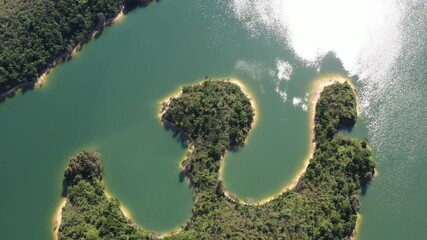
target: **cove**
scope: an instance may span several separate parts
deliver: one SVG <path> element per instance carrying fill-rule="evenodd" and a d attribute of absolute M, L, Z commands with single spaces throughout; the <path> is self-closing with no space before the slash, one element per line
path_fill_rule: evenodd
<path fill-rule="evenodd" d="M 312 100 L 315 105 L 313 136 L 315 140 L 315 144 L 309 165 L 293 189 L 285 192 L 267 202 L 253 206 L 241 203 L 224 192 L 224 187 L 219 176 L 222 160 L 226 151 L 243 145 L 247 135 L 254 124 L 254 101 L 247 92 L 243 92 L 242 84 L 235 80 L 206 81 L 183 87 L 181 92 L 165 101 L 162 105 L 161 120 L 166 127 L 172 129 L 190 145 L 188 154 L 182 163 L 183 173 L 189 180 L 195 199 L 191 219 L 180 229 L 165 238 L 170 239 L 224 239 L 247 238 L 298 239 L 345 239 L 354 237 L 357 219 L 357 212 L 360 207 L 360 190 L 373 178 L 375 164 L 366 141 L 337 135 L 339 129 L 351 129 L 357 120 L 357 101 L 355 89 L 349 84 L 348 80 L 335 78 L 316 82 L 315 95 Z M 61 213 L 59 232 L 59 238 L 64 239 L 90 238 L 95 239 L 113 238 L 148 239 L 159 237 L 166 237 L 145 232 L 134 225 L 130 219 L 126 221 L 126 212 L 104 194 L 102 188 L 103 170 L 101 161 L 97 154 L 85 151 L 72 158 L 64 174 L 64 190 L 66 194 L 67 202 Z"/>
<path fill-rule="evenodd" d="M 177 89 L 180 85 L 194 82 L 205 76 L 223 76 L 234 75 L 245 80 L 259 102 L 259 123 L 250 137 L 245 150 L 254 152 L 251 148 L 262 143 L 263 135 L 256 141 L 257 136 L 266 132 L 273 139 L 285 137 L 297 147 L 300 155 L 268 164 L 256 162 L 263 159 L 256 156 L 246 159 L 245 165 L 257 164 L 262 165 L 254 175 L 244 169 L 237 171 L 234 179 L 225 177 L 225 182 L 246 182 L 245 187 L 252 185 L 251 179 L 263 179 L 249 194 L 253 198 L 262 197 L 280 190 L 281 186 L 291 179 L 300 165 L 308 147 L 308 130 L 305 123 L 296 128 L 302 139 L 296 140 L 284 131 L 300 121 L 308 122 L 307 113 L 282 100 L 275 91 L 276 75 L 268 75 L 268 69 L 276 67 L 275 55 L 268 48 L 281 53 L 280 57 L 297 64 L 290 51 L 282 48 L 279 43 L 270 45 L 249 37 L 245 29 L 230 16 L 223 15 L 223 9 L 214 6 L 207 12 L 196 2 L 165 1 L 150 7 L 130 13 L 118 24 L 105 31 L 101 37 L 90 42 L 70 61 L 59 66 L 50 73 L 43 87 L 7 100 L 0 105 L 1 136 L 2 149 L 1 188 L 7 197 L 1 199 L 2 212 L 1 227 L 2 237 L 12 239 L 51 238 L 52 217 L 60 201 L 62 172 L 69 157 L 85 148 L 92 148 L 99 151 L 104 160 L 106 172 L 106 185 L 113 196 L 119 198 L 136 222 L 147 229 L 158 231 L 167 231 L 179 225 L 189 217 L 192 203 L 191 193 L 186 182 L 180 182 L 178 160 L 184 156 L 186 150 L 178 145 L 171 132 L 166 131 L 156 118 L 160 99 Z M 314 69 L 294 71 L 292 80 L 282 88 L 296 96 L 303 96 L 308 92 L 309 80 L 317 74 Z M 258 67 L 262 74 L 254 75 L 240 66 L 242 62 L 264 62 L 265 66 Z M 223 16 L 229 24 L 222 30 L 230 34 L 221 37 L 215 16 Z M 296 153 L 277 148 L 269 151 L 278 155 Z M 273 163 L 285 171 L 270 171 Z M 28 226 L 27 232 L 17 231 L 17 226 Z M 167 29 L 172 22 L 178 27 Z M 230 164 L 235 160 L 230 157 Z"/>
<path fill-rule="evenodd" d="M 1 159 L 0 184 L 3 196 L 0 201 L 2 217 L 0 221 L 1 237 L 7 239 L 51 239 L 52 217 L 60 201 L 62 174 L 69 158 L 84 148 L 92 148 L 99 151 L 104 160 L 107 189 L 126 206 L 137 223 L 147 229 L 161 232 L 170 230 L 180 225 L 189 218 L 193 201 L 188 184 L 180 179 L 179 159 L 185 155 L 185 148 L 181 147 L 171 132 L 166 131 L 156 118 L 159 108 L 159 101 L 182 85 L 192 83 L 207 76 L 217 77 L 230 76 L 243 79 L 257 99 L 257 126 L 250 135 L 244 151 L 228 154 L 224 170 L 224 179 L 226 187 L 240 198 L 258 200 L 280 191 L 282 186 L 291 181 L 302 164 L 309 147 L 308 112 L 292 104 L 295 97 L 304 99 L 314 79 L 330 73 L 347 74 L 334 56 L 327 56 L 323 61 L 319 72 L 315 66 L 307 66 L 296 58 L 290 49 L 266 36 L 255 38 L 223 7 L 214 2 L 166 0 L 144 9 L 140 9 L 130 13 L 118 24 L 106 30 L 101 37 L 90 42 L 69 62 L 62 64 L 53 70 L 42 88 L 15 97 L 0 104 Z M 277 65 L 280 61 L 287 62 L 294 67 L 291 76 L 287 81 L 278 77 Z M 286 100 L 277 92 L 287 92 Z M 26 231 L 21 231 L 22 226 L 26 226 Z"/>

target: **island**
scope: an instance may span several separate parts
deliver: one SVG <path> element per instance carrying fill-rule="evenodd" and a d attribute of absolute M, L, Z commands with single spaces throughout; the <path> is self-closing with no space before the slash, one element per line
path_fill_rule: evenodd
<path fill-rule="evenodd" d="M 209 80 L 183 87 L 180 92 L 163 103 L 160 118 L 166 127 L 171 128 L 188 141 L 190 150 L 182 164 L 182 171 L 188 178 L 193 191 L 194 203 L 192 210 L 192 217 L 178 230 L 170 234 L 162 234 L 150 233 L 137 226 L 121 211 L 119 202 L 107 196 L 102 182 L 103 170 L 100 159 L 96 153 L 85 151 L 72 158 L 64 174 L 64 195 L 66 199 L 64 206 L 58 215 L 58 239 L 154 239 L 158 238 L 171 239 L 348 239 L 354 236 L 360 203 L 360 196 L 375 173 L 375 165 L 367 142 L 340 134 L 340 130 L 352 128 L 357 120 L 357 103 L 356 92 L 348 82 L 331 81 L 323 86 L 316 103 L 313 121 L 313 134 L 314 150 L 307 167 L 295 185 L 266 202 L 255 204 L 248 204 L 227 195 L 219 174 L 222 162 L 227 151 L 236 148 L 242 148 L 254 122 L 255 112 L 253 101 L 235 81 L 226 80 Z"/>

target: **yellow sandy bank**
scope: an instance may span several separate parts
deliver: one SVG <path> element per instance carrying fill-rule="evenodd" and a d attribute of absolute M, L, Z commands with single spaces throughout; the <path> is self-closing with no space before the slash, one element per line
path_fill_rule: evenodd
<path fill-rule="evenodd" d="M 67 202 L 67 198 L 62 198 L 60 203 L 56 211 L 53 224 L 53 238 L 54 240 L 58 240 L 59 227 L 60 227 L 62 220 L 62 210 L 65 206 Z M 126 207 L 121 204 L 120 207 L 120 209 L 124 215 L 127 219 L 131 219 L 131 217 L 130 213 Z M 112 197 L 110 193 L 108 191 L 104 190 L 104 192 L 107 198 L 112 199 Z"/>
<path fill-rule="evenodd" d="M 253 122 L 251 126 L 252 130 L 256 125 L 258 118 L 256 111 L 257 107 L 256 106 L 256 102 L 254 101 L 254 97 L 252 93 L 242 82 L 242 81 L 236 78 L 212 78 L 214 79 L 209 78 L 208 80 L 215 81 L 223 81 L 230 82 L 238 86 L 241 90 L 247 97 L 250 101 L 254 114 Z M 171 99 L 180 97 L 182 93 L 182 87 L 180 87 L 180 89 L 174 92 L 168 96 L 160 100 L 161 109 L 159 112 L 158 118 L 161 119 L 162 116 L 166 111 Z M 199 84 L 206 80 L 203 80 L 190 85 Z"/>
<path fill-rule="evenodd" d="M 217 81 L 223 81 L 232 83 L 238 86 L 243 93 L 249 100 L 252 107 L 254 113 L 254 117 L 251 126 L 251 133 L 259 120 L 259 116 L 257 114 L 256 110 L 257 108 L 255 99 L 253 93 L 244 85 L 242 81 L 236 78 L 216 78 L 208 80 Z M 164 113 L 166 112 L 171 100 L 175 98 L 179 98 L 182 94 L 182 90 L 181 89 L 169 96 L 161 100 L 160 105 L 161 103 L 161 109 L 159 112 L 158 118 L 161 119 Z M 220 160 L 220 167 L 218 175 L 219 181 L 223 181 L 223 167 L 224 155 Z M 226 190 L 223 191 L 226 197 L 233 201 L 236 201 L 236 199 L 231 196 L 233 195 Z M 190 142 L 190 146 L 183 160 L 187 158 L 194 148 Z M 237 199 L 241 204 L 247 204 L 243 201 Z M 250 132 L 248 136 L 245 140 L 245 144 L 249 138 Z M 193 84 L 199 84 L 204 81 L 201 81 Z M 182 164 L 181 167 L 182 169 Z"/>
<path fill-rule="evenodd" d="M 61 223 L 62 217 L 62 209 L 66 203 L 66 197 L 61 202 L 56 212 L 54 222 L 54 239 L 57 240 L 58 238 L 58 233 L 59 227 Z M 158 117 L 160 119 L 166 110 L 172 98 L 178 98 L 182 93 L 181 89 L 175 92 L 169 96 L 161 100 L 160 104 L 161 106 Z M 210 79 L 213 80 L 219 80 L 228 81 L 233 83 L 239 86 L 244 94 L 249 98 L 252 106 L 255 110 L 255 103 L 252 96 L 245 86 L 237 79 L 233 79 Z M 157 238 L 162 238 L 173 235 L 179 233 L 183 230 L 183 225 L 165 233 L 161 233 L 155 234 Z M 121 204 L 120 208 L 122 212 L 127 219 L 132 219 L 131 214 L 129 210 L 122 204 Z M 194 147 L 191 142 L 185 155 L 183 160 L 189 157 L 192 153 Z M 110 200 L 113 196 L 105 189 L 105 194 Z M 255 117 L 253 122 L 252 127 L 253 128 L 255 121 Z M 181 167 L 182 170 L 182 164 Z"/>
<path fill-rule="evenodd" d="M 290 183 L 286 184 L 278 193 L 274 194 L 254 203 L 249 203 L 244 201 L 240 199 L 236 199 L 242 204 L 257 205 L 261 205 L 275 199 L 277 197 L 284 192 L 295 187 L 299 181 L 300 177 L 304 174 L 309 164 L 310 160 L 313 156 L 315 148 L 314 135 L 314 124 L 315 108 L 317 103 L 324 88 L 335 83 L 342 83 L 346 82 L 349 83 L 353 90 L 356 93 L 356 88 L 352 83 L 350 78 L 348 78 L 341 76 L 334 75 L 332 76 L 327 76 L 314 81 L 311 88 L 310 92 L 309 109 L 309 128 L 311 129 L 310 134 L 309 150 L 307 155 L 303 162 L 303 164 Z M 227 192 L 226 196 L 230 197 L 231 194 Z M 356 101 L 358 102 L 358 98 L 356 94 Z M 358 107 L 358 116 L 359 114 L 359 105 Z M 235 201 L 237 201 L 233 198 L 229 198 Z"/>
<path fill-rule="evenodd" d="M 80 42 L 73 48 L 71 52 L 66 53 L 60 56 L 53 60 L 53 62 L 49 65 L 52 67 L 48 67 L 44 72 L 43 71 L 36 81 L 34 85 L 35 88 L 41 88 L 46 82 L 48 78 L 48 75 L 52 69 L 54 69 L 58 64 L 62 62 L 63 57 L 66 56 L 76 57 L 82 48 L 84 44 L 84 42 Z M 104 25 L 105 26 L 112 24 L 116 24 L 122 22 L 124 18 L 124 7 L 122 7 L 121 10 L 116 17 L 106 22 Z M 92 38 L 94 38 L 99 32 L 99 30 L 97 30 L 92 32 L 91 37 Z"/>
<path fill-rule="evenodd" d="M 341 83 L 348 82 L 355 93 L 356 89 L 349 78 L 338 76 L 330 76 L 319 79 L 314 82 L 311 88 L 310 97 L 309 120 L 310 136 L 310 148 L 301 168 L 290 183 L 284 186 L 280 192 L 255 203 L 251 204 L 238 199 L 233 198 L 229 192 L 224 191 L 226 197 L 233 201 L 237 201 L 242 204 L 259 205 L 266 203 L 274 199 L 285 191 L 294 188 L 297 184 L 300 178 L 304 173 L 314 153 L 315 146 L 314 137 L 314 125 L 315 107 L 324 88 L 337 82 Z M 240 80 L 233 78 L 224 78 L 222 79 L 212 79 L 215 80 L 219 80 L 231 82 L 239 86 L 241 90 L 249 99 L 255 114 L 257 109 L 253 94 L 248 89 Z M 62 209 L 66 203 L 65 197 L 61 202 L 54 219 L 54 239 L 58 239 L 58 232 L 62 216 Z M 179 97 L 182 93 L 181 89 L 161 101 L 161 108 L 158 116 L 160 120 L 166 110 L 171 100 L 171 99 Z M 179 233 L 183 230 L 181 226 L 167 233 L 161 233 L 157 234 L 157 237 L 161 238 Z M 358 214 L 356 227 L 351 238 L 355 240 L 357 232 L 360 225 L 361 218 L 360 214 Z M 127 219 L 131 219 L 131 214 L 122 204 L 121 210 Z M 222 171 L 224 156 L 221 159 L 218 180 L 222 182 Z M 190 141 L 190 145 L 184 159 L 190 156 L 194 147 Z M 259 116 L 255 115 L 251 128 L 253 129 L 256 125 L 257 121 L 259 121 Z M 111 198 L 111 195 L 105 190 L 106 197 Z M 357 93 L 356 96 L 358 102 Z M 359 114 L 359 108 L 358 110 L 358 116 Z"/>
<path fill-rule="evenodd" d="M 54 240 L 58 240 L 58 236 L 59 228 L 61 224 L 62 218 L 62 208 L 65 206 L 66 202 L 66 198 L 63 198 L 60 203 L 60 204 L 57 209 L 56 212 L 54 219 L 53 228 L 53 238 Z"/>
<path fill-rule="evenodd" d="M 357 215 L 356 224 L 351 236 L 350 235 L 350 240 L 356 240 L 358 237 L 357 233 L 358 233 L 360 226 L 360 225 L 362 221 L 362 217 L 360 213 L 357 213 Z"/>

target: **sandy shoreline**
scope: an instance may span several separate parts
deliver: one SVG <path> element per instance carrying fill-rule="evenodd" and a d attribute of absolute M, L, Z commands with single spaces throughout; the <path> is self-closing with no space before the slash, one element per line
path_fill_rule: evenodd
<path fill-rule="evenodd" d="M 169 106 L 172 99 L 179 98 L 182 94 L 183 93 L 181 89 L 179 89 L 179 91 L 172 94 L 165 98 L 160 101 L 161 109 L 159 112 L 158 117 L 158 118 L 162 123 L 162 118 L 164 114 L 168 109 Z"/>
<path fill-rule="evenodd" d="M 299 180 L 306 170 L 310 160 L 313 156 L 315 148 L 314 135 L 314 125 L 315 107 L 324 88 L 337 82 L 341 83 L 348 82 L 355 93 L 356 89 L 349 78 L 335 76 L 333 77 L 326 77 L 315 81 L 312 85 L 310 93 L 309 121 L 310 135 L 310 144 L 309 151 L 305 159 L 301 168 L 295 176 L 290 184 L 285 185 L 280 192 L 254 203 L 249 203 L 242 200 L 225 190 L 224 193 L 229 200 L 248 205 L 261 205 L 275 199 L 278 196 L 284 192 L 293 188 L 298 184 Z M 233 78 L 225 78 L 221 79 L 212 79 L 217 80 L 227 81 L 237 85 L 248 98 L 255 114 L 251 129 L 255 128 L 258 118 L 256 111 L 257 107 L 253 95 L 239 79 Z M 53 231 L 55 240 L 58 240 L 58 233 L 62 218 L 62 208 L 66 205 L 67 199 L 63 198 L 55 214 Z M 161 100 L 161 108 L 158 116 L 161 121 L 163 115 L 166 111 L 172 99 L 182 95 L 182 89 Z M 179 233 L 183 230 L 183 226 L 179 227 L 166 233 L 154 233 L 155 237 L 162 238 Z M 357 213 L 357 220 L 355 228 L 350 239 L 354 240 L 357 239 L 357 233 L 360 226 L 361 219 L 361 215 Z M 220 161 L 220 166 L 218 176 L 218 181 L 223 181 L 222 177 L 225 154 Z M 121 204 L 120 208 L 122 212 L 127 219 L 131 220 L 131 215 L 129 210 Z M 191 141 L 183 160 L 187 159 L 192 153 L 194 146 Z M 107 198 L 112 199 L 111 194 L 105 189 L 105 194 Z M 358 98 L 356 93 L 357 106 L 358 108 L 358 115 L 360 115 Z M 180 165 L 181 169 L 183 169 L 182 163 Z M 244 141 L 246 142 L 248 138 Z"/>
<path fill-rule="evenodd" d="M 356 89 L 352 83 L 351 79 L 340 76 L 329 76 L 316 80 L 312 85 L 310 93 L 309 122 L 310 134 L 309 141 L 309 150 L 301 168 L 294 177 L 291 183 L 287 184 L 277 193 L 254 203 L 250 203 L 243 200 L 228 191 L 224 188 L 224 194 L 229 200 L 248 205 L 261 205 L 277 198 L 280 194 L 293 188 L 298 184 L 300 178 L 305 172 L 314 153 L 315 148 L 314 135 L 314 125 L 315 107 L 324 88 L 337 82 L 341 83 L 348 82 L 356 94 Z M 237 85 L 248 98 L 255 113 L 251 129 L 255 128 L 259 116 L 257 116 L 256 111 L 257 107 L 253 95 L 243 83 L 242 81 L 236 78 L 219 78 L 211 80 L 218 80 L 227 81 Z M 165 98 L 161 102 L 162 107 L 158 117 L 161 119 L 168 106 L 172 98 L 177 98 L 182 94 L 182 89 Z M 218 175 L 218 180 L 223 182 L 223 171 L 224 161 L 226 153 L 220 160 L 220 167 Z M 188 157 L 188 155 L 192 152 L 188 151 L 184 159 Z M 246 137 L 245 143 L 248 139 Z M 359 116 L 359 109 L 358 114 Z"/>
<path fill-rule="evenodd" d="M 352 83 L 350 78 L 348 78 L 341 76 L 326 76 L 328 77 L 321 78 L 317 80 L 312 84 L 310 92 L 309 107 L 309 128 L 311 129 L 310 134 L 309 141 L 309 150 L 307 155 L 303 162 L 303 164 L 299 171 L 295 175 L 290 183 L 285 185 L 278 193 L 274 194 L 254 203 L 250 203 L 246 202 L 239 198 L 235 199 L 229 196 L 232 195 L 227 192 L 226 195 L 228 197 L 232 200 L 243 204 L 254 205 L 261 205 L 273 200 L 284 192 L 289 190 L 295 187 L 298 183 L 300 179 L 305 172 L 309 164 L 310 159 L 313 157 L 315 148 L 314 135 L 314 124 L 315 108 L 317 103 L 324 88 L 335 83 L 341 83 L 348 82 L 356 94 L 356 89 Z M 357 109 L 357 114 L 360 115 L 359 108 L 357 93 L 356 95 Z"/>
<path fill-rule="evenodd" d="M 244 95 L 248 98 L 252 107 L 254 114 L 253 121 L 251 125 L 251 130 L 253 130 L 256 126 L 259 120 L 259 116 L 257 114 L 257 108 L 255 100 L 254 95 L 243 83 L 242 81 L 236 78 L 225 78 L 224 80 L 232 83 L 238 85 Z M 245 142 L 246 142 L 250 134 L 250 132 L 248 136 L 245 140 Z"/>
<path fill-rule="evenodd" d="M 314 140 L 314 123 L 315 111 L 316 105 L 325 87 L 329 86 L 335 83 L 342 83 L 347 82 L 351 87 L 356 97 L 357 111 L 357 115 L 360 116 L 360 108 L 359 99 L 356 88 L 350 79 L 342 76 L 330 76 L 322 78 L 315 81 L 312 85 L 310 92 L 309 122 L 310 134 L 310 145 L 308 154 L 303 163 L 303 165 L 295 176 L 290 184 L 285 185 L 279 193 L 273 195 L 251 204 L 240 199 L 231 197 L 229 192 L 224 192 L 228 198 L 233 201 L 237 201 L 242 204 L 253 205 L 261 205 L 273 200 L 277 197 L 284 192 L 296 187 L 301 177 L 302 177 L 306 170 L 312 157 L 313 157 L 316 144 Z M 362 219 L 362 217 L 358 212 L 357 214 L 356 224 L 350 239 L 352 240 L 356 240 Z"/>
<path fill-rule="evenodd" d="M 129 211 L 120 201 L 120 209 L 123 214 L 124 215 L 126 219 L 131 219 L 131 216 Z M 104 189 L 104 193 L 109 200 L 112 200 L 113 198 L 110 192 L 108 192 L 108 189 L 107 191 L 105 187 Z"/>
<path fill-rule="evenodd" d="M 253 121 L 251 125 L 251 132 L 255 128 L 258 122 L 259 118 L 258 114 L 257 113 L 257 107 L 252 92 L 244 85 L 242 81 L 236 78 L 226 78 L 225 80 L 232 83 L 238 85 L 241 90 L 245 96 L 249 99 L 251 105 L 254 113 L 254 116 Z M 227 151 L 221 158 L 220 160 L 220 164 L 218 176 L 218 180 L 223 182 L 224 189 L 224 193 L 225 197 L 234 202 L 237 202 L 241 204 L 249 204 L 228 191 L 225 186 L 223 178 L 223 171 L 225 158 L 228 153 Z M 247 143 L 249 137 L 251 133 L 250 131 L 248 135 L 246 138 L 244 143 Z"/>
<path fill-rule="evenodd" d="M 253 130 L 257 123 L 259 119 L 256 110 L 257 108 L 254 96 L 250 90 L 244 85 L 242 81 L 236 78 L 216 78 L 208 80 L 217 81 L 223 81 L 232 83 L 238 86 L 242 92 L 249 100 L 252 107 L 254 113 L 254 117 L 251 126 L 251 130 Z M 159 112 L 158 118 L 162 121 L 162 116 L 167 110 L 171 100 L 175 98 L 179 98 L 182 94 L 182 90 L 180 88 L 179 91 L 173 93 L 160 101 L 161 109 Z M 220 166 L 218 174 L 218 181 L 223 181 L 223 176 L 222 178 L 223 170 L 224 159 L 226 154 L 220 158 Z M 237 201 L 242 204 L 248 204 L 238 198 L 232 197 L 232 194 L 225 190 L 224 190 L 224 194 L 229 200 L 233 201 Z M 186 154 L 184 158 L 181 162 L 188 158 L 191 154 L 195 146 L 190 142 L 189 147 Z M 193 84 L 201 84 L 204 80 L 197 82 Z M 245 144 L 246 143 L 250 134 L 250 132 L 248 136 L 245 140 Z M 181 170 L 184 170 L 182 164 L 180 164 Z"/>
<path fill-rule="evenodd" d="M 253 94 L 248 89 L 242 82 L 242 81 L 236 78 L 212 78 L 214 79 L 202 80 L 190 85 L 199 84 L 205 81 L 223 81 L 232 83 L 236 85 L 240 88 L 243 93 L 249 100 L 253 109 L 254 114 L 254 118 L 251 127 L 252 130 L 256 124 L 257 120 L 256 108 L 256 104 L 254 100 Z M 159 112 L 158 118 L 161 119 L 163 115 L 166 111 L 168 106 L 169 105 L 171 100 L 175 98 L 179 98 L 182 94 L 182 85 L 179 90 L 174 92 L 161 100 L 160 101 L 161 109 Z"/>
<path fill-rule="evenodd" d="M 122 6 L 119 13 L 113 18 L 109 19 L 108 18 L 100 29 L 95 29 L 91 34 L 89 38 L 80 42 L 69 52 L 67 52 L 54 59 L 53 61 L 40 76 L 34 83 L 34 87 L 39 87 L 37 88 L 41 88 L 48 78 L 47 77 L 51 70 L 53 70 L 56 66 L 64 61 L 64 58 L 71 57 L 76 57 L 78 53 L 83 47 L 83 45 L 93 39 L 99 32 L 104 30 L 104 28 L 111 25 L 122 21 L 124 17 L 124 6 Z"/>
<path fill-rule="evenodd" d="M 75 57 L 85 44 L 91 40 L 107 26 L 121 22 L 124 18 L 124 6 L 122 6 L 120 12 L 113 18 L 107 19 L 103 25 L 101 29 L 94 29 L 94 30 L 87 39 L 85 39 L 76 44 L 76 45 L 72 50 L 59 55 L 50 62 L 42 72 L 37 79 L 20 84 L 12 88 L 7 91 L 0 94 L 0 99 L 3 99 L 12 96 L 17 92 L 22 89 L 29 88 L 41 88 L 48 78 L 49 73 L 59 64 L 66 60 L 70 57 Z"/>
<path fill-rule="evenodd" d="M 57 206 L 57 210 L 55 212 L 53 226 L 53 238 L 54 240 L 58 240 L 59 227 L 60 227 L 62 220 L 62 210 L 64 206 L 65 206 L 67 202 L 67 198 L 62 198 L 58 207 Z M 120 207 L 120 209 L 124 215 L 126 219 L 131 219 L 131 217 L 130 213 L 126 207 L 121 204 Z M 104 190 L 104 192 L 107 198 L 110 200 L 113 198 L 110 193 L 106 190 Z"/>
<path fill-rule="evenodd" d="M 89 40 L 83 41 L 79 43 L 75 46 L 71 52 L 67 52 L 56 58 L 54 60 L 39 77 L 35 82 L 31 82 L 28 84 L 34 84 L 34 88 L 41 88 L 46 81 L 51 70 L 53 70 L 56 66 L 62 62 L 64 58 L 67 58 L 67 56 L 75 57 L 78 52 L 82 47 L 84 43 L 89 41 L 93 39 L 100 31 L 100 30 L 93 31 Z M 59 227 L 61 223 L 62 219 L 62 209 L 65 205 L 68 199 L 63 198 L 60 203 L 56 211 L 53 227 L 54 240 L 58 240 L 58 235 Z M 117 16 L 113 18 L 108 20 L 104 23 L 103 28 L 105 27 L 122 21 L 124 17 L 124 6 L 122 6 L 120 11 Z M 125 207 L 121 206 L 121 209 L 126 218 L 130 218 L 129 212 Z M 20 89 L 15 89 L 14 92 Z M 106 193 L 107 197 L 110 198 Z"/>
<path fill-rule="evenodd" d="M 183 94 L 182 89 L 182 85 L 179 89 L 166 97 L 160 100 L 160 110 L 157 117 L 165 125 L 162 118 L 165 112 L 167 111 L 172 99 L 178 98 Z M 221 81 L 230 82 L 238 86 L 245 95 L 249 99 L 254 112 L 254 114 L 256 109 L 254 100 L 253 96 L 243 83 L 239 79 L 233 78 L 216 78 L 214 79 L 208 79 L 214 81 Z M 179 166 L 181 170 L 185 170 L 182 162 L 190 157 L 193 152 L 195 147 L 191 139 L 187 139 L 189 144 L 186 152 L 183 158 L 180 162 Z M 184 225 L 178 227 L 170 231 L 162 233 L 155 233 L 156 237 L 163 239 L 162 238 L 177 234 L 183 231 Z M 253 122 L 251 126 L 251 130 L 255 126 L 256 120 L 255 113 Z M 202 80 L 197 82 L 189 85 L 200 84 L 206 80 Z M 128 209 L 124 209 L 127 213 L 124 215 L 130 216 Z M 220 168 L 219 176 L 221 176 L 221 166 Z M 222 156 L 221 163 L 224 158 L 224 156 Z M 222 163 L 219 164 L 222 166 Z"/>
<path fill-rule="evenodd" d="M 66 204 L 67 201 L 66 198 L 62 198 L 62 199 L 56 211 L 56 212 L 53 225 L 53 231 L 54 237 L 53 235 L 54 240 L 58 240 L 59 227 L 60 227 L 62 219 L 62 209 Z"/>
<path fill-rule="evenodd" d="M 350 235 L 350 240 L 356 240 L 358 238 L 358 234 L 360 226 L 362 219 L 362 217 L 360 213 L 357 213 L 357 215 L 355 227 L 353 230 L 351 237 Z"/>

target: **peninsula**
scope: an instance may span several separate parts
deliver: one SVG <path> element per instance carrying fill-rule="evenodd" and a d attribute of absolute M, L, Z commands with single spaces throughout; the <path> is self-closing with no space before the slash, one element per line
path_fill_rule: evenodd
<path fill-rule="evenodd" d="M 189 86 L 185 86 L 179 94 L 171 98 L 164 105 L 161 116 L 162 122 L 190 141 L 193 149 L 182 163 L 183 171 L 188 178 L 193 191 L 194 201 L 191 218 L 177 233 L 161 236 L 167 239 L 349 239 L 354 233 L 360 202 L 361 192 L 374 175 L 375 167 L 367 142 L 338 134 L 340 130 L 352 128 L 357 120 L 357 99 L 355 93 L 349 84 L 336 82 L 323 88 L 315 105 L 315 112 L 313 120 L 315 149 L 306 170 L 292 189 L 284 192 L 267 202 L 259 205 L 246 205 L 227 197 L 219 172 L 223 157 L 228 150 L 243 146 L 252 126 L 255 117 L 253 104 L 239 86 L 232 82 L 224 81 L 205 81 Z M 58 232 L 59 239 L 150 239 L 160 237 L 156 234 L 146 232 L 126 218 L 120 209 L 118 201 L 107 198 L 102 183 L 102 168 L 99 158 L 95 153 L 84 152 L 70 160 L 70 164 L 64 174 L 66 186 L 64 190 L 67 200 L 62 212 L 62 219 Z"/>

